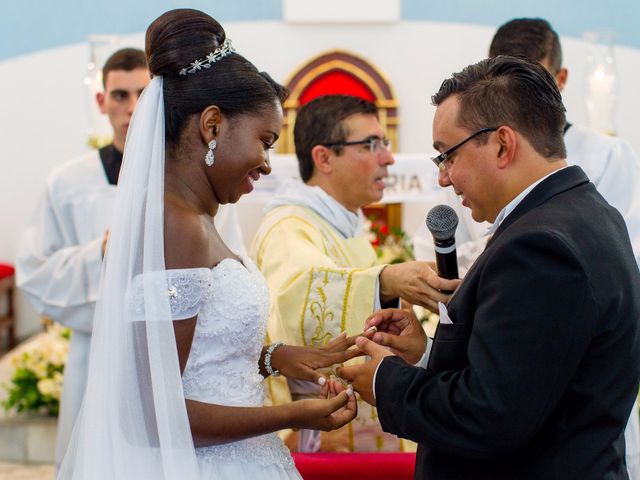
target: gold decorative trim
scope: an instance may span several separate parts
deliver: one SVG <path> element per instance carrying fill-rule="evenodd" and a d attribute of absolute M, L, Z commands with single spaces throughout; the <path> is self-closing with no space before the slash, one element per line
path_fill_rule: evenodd
<path fill-rule="evenodd" d="M 311 288 L 313 283 L 314 275 L 315 268 L 312 268 L 309 274 L 309 280 L 306 293 L 303 307 L 301 312 L 300 325 L 300 334 L 302 338 L 302 342 L 303 346 L 308 346 L 306 341 L 305 334 L 305 316 L 309 299 Z"/>
<path fill-rule="evenodd" d="M 324 346 L 333 336 L 332 332 L 327 331 L 326 323 L 331 323 L 334 319 L 334 313 L 328 304 L 328 298 L 324 289 L 329 283 L 329 274 L 327 270 L 317 269 L 324 273 L 323 278 L 317 278 L 321 284 L 314 288 L 320 298 L 320 301 L 316 300 L 312 301 L 309 305 L 310 322 L 317 323 L 313 331 L 313 335 L 310 340 L 313 346 Z"/>
<path fill-rule="evenodd" d="M 310 341 L 311 345 L 323 345 L 336 335 L 325 328 L 326 322 L 335 323 L 335 313 L 328 306 L 328 299 L 323 287 L 329 284 L 329 274 L 339 276 L 344 283 L 344 291 L 342 298 L 339 332 L 346 331 L 349 297 L 351 293 L 354 274 L 365 270 L 361 268 L 340 268 L 312 267 L 309 276 L 300 323 L 300 329 L 303 340 L 303 345 L 307 346 L 306 336 L 312 334 L 307 331 L 313 325 L 317 324 L 314 328 Z M 312 301 L 310 299 L 312 291 L 318 294 L 320 298 Z M 331 282 L 338 281 L 334 277 Z"/>
<path fill-rule="evenodd" d="M 346 321 L 349 299 L 350 294 L 353 280 L 353 276 L 356 271 L 360 271 L 362 269 L 351 269 L 348 274 L 343 300 L 340 330 L 342 332 L 346 330 Z"/>

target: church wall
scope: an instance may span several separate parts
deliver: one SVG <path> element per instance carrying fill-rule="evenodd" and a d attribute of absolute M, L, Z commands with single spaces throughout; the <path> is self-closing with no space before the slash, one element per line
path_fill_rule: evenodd
<path fill-rule="evenodd" d="M 292 71 L 311 57 L 334 48 L 346 49 L 367 59 L 385 73 L 397 94 L 400 115 L 399 152 L 431 155 L 431 122 L 434 110 L 429 99 L 446 76 L 485 56 L 496 26 L 486 24 L 486 17 L 481 17 L 483 25 L 460 22 L 471 20 L 461 12 L 459 23 L 423 20 L 415 2 L 403 2 L 402 21 L 390 24 L 362 25 L 294 25 L 281 22 L 280 2 L 270 1 L 260 14 L 264 21 L 225 21 L 228 33 L 239 51 L 278 80 L 285 81 Z M 2 149 L 0 156 L 0 205 L 2 209 L 2 233 L 0 237 L 0 261 L 14 262 L 21 233 L 35 207 L 49 172 L 64 161 L 87 150 L 85 133 L 88 126 L 87 95 L 83 84 L 89 47 L 80 36 L 72 43 L 11 57 L 6 56 L 7 40 L 5 33 L 0 33 L 5 54 L 0 53 L 0 134 Z M 618 134 L 629 141 L 640 153 L 637 114 L 640 109 L 640 90 L 636 86 L 640 73 L 640 48 L 617 45 L 615 51 L 619 83 L 619 97 L 616 121 Z M 585 42 L 573 36 L 562 36 L 565 62 L 571 73 L 564 95 L 570 121 L 585 123 L 584 86 Z M 153 16 L 148 2 L 141 2 L 149 8 L 140 14 L 146 19 L 133 34 L 125 36 L 125 44 L 142 47 L 143 43 L 143 27 L 158 13 L 173 6 L 155 2 Z M 37 318 L 24 299 L 19 298 L 19 335 L 23 336 L 38 327 Z M 423 214 L 415 209 L 418 220 L 409 219 L 404 223 L 410 231 Z M 32 25 L 30 35 L 36 37 L 39 31 Z M 497 20 L 496 25 L 519 13 Z M 618 2 L 626 8 L 631 8 L 630 2 Z M 520 15 L 536 14 L 521 10 Z M 486 5 L 492 2 L 466 2 Z M 640 6 L 634 6 L 636 19 Z M 253 2 L 240 2 L 245 7 Z M 547 15 L 554 25 L 557 21 Z"/>

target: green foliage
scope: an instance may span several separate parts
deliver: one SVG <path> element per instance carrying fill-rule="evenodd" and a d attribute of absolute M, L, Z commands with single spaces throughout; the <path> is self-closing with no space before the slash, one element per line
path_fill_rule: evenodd
<path fill-rule="evenodd" d="M 33 412 L 46 415 L 57 416 L 59 412 L 59 404 L 63 381 L 64 365 L 66 361 L 71 330 L 55 325 L 51 325 L 45 334 L 26 349 L 20 353 L 14 354 L 10 360 L 14 370 L 10 383 L 3 386 L 7 392 L 7 398 L 0 403 L 5 410 L 19 412 Z"/>

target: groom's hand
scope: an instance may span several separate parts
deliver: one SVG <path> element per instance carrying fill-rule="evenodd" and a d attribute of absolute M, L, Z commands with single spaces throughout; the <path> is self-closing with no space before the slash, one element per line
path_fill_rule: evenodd
<path fill-rule="evenodd" d="M 373 390 L 373 377 L 381 361 L 387 356 L 394 356 L 389 350 L 376 344 L 363 336 L 356 339 L 356 344 L 363 353 L 371 357 L 369 361 L 364 362 L 363 364 L 337 368 L 337 373 L 340 378 L 347 380 L 366 402 L 375 407 L 376 402 Z"/>
<path fill-rule="evenodd" d="M 309 381 L 322 386 L 326 383 L 327 378 L 320 370 L 340 364 L 363 354 L 359 349 L 348 349 L 354 345 L 358 335 L 348 337 L 343 333 L 321 347 L 302 347 L 285 345 L 275 350 L 272 356 L 272 367 L 288 378 Z M 373 330 L 364 334 L 371 336 Z"/>
<path fill-rule="evenodd" d="M 418 320 L 411 309 L 407 310 L 394 308 L 381 310 L 374 313 L 367 319 L 365 328 L 369 329 L 373 327 L 377 327 L 377 332 L 373 335 L 372 340 L 376 343 L 383 346 L 389 347 L 394 354 L 399 356 L 406 362 L 412 364 L 417 363 L 425 352 L 427 341 L 427 336 Z"/>

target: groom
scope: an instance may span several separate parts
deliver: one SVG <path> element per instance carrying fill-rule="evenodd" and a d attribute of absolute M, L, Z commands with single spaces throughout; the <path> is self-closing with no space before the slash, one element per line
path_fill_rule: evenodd
<path fill-rule="evenodd" d="M 542 67 L 517 58 L 502 56 L 471 65 L 444 82 L 432 99 L 437 108 L 433 126 L 434 147 L 442 153 L 434 159 L 440 169 L 439 184 L 452 187 L 476 220 L 493 222 L 491 240 L 441 313 L 441 320 L 425 369 L 409 365 L 421 357 L 427 342 L 424 333 L 413 316 L 398 309 L 376 312 L 366 324 L 382 329 L 372 340 L 392 348 L 392 352 L 362 337 L 357 343 L 372 360 L 366 364 L 340 368 L 337 374 L 350 381 L 366 401 L 377 406 L 382 429 L 420 443 L 415 478 L 442 479 L 628 479 L 624 461 L 624 428 L 638 389 L 640 341 L 637 321 L 640 315 L 640 277 L 622 216 L 604 200 L 579 167 L 566 167 L 563 134 L 565 116 L 560 94 L 551 75 Z"/>

